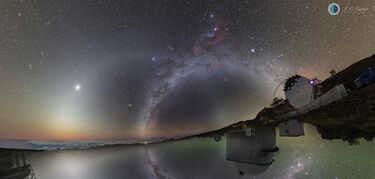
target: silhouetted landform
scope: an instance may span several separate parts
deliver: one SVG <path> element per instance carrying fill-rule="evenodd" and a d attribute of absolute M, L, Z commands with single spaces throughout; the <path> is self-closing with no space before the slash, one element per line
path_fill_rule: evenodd
<path fill-rule="evenodd" d="M 26 162 L 25 154 L 23 153 L 27 150 L 20 150 L 4 149 L 0 149 L 0 178 L 3 179 L 23 179 L 21 178 L 35 179 L 35 175 L 33 171 L 32 166 Z"/>
<path fill-rule="evenodd" d="M 323 139 L 341 139 L 350 143 L 348 144 L 354 144 L 359 143 L 357 139 L 362 138 L 371 141 L 375 135 L 375 89 L 374 78 L 370 81 L 368 86 L 359 87 L 355 87 L 354 81 L 365 71 L 370 68 L 375 70 L 375 55 L 372 56 L 357 62 L 340 72 L 320 83 L 321 87 L 321 92 L 324 93 L 338 85 L 343 84 L 349 92 L 348 96 L 342 98 L 329 104 L 324 105 L 319 108 L 300 115 L 297 115 L 296 118 L 306 123 L 309 123 L 316 126 Z M 267 125 L 272 125 L 276 126 L 280 123 L 291 119 L 282 119 L 277 118 L 294 110 L 286 102 L 286 104 L 265 108 L 259 112 L 255 119 L 245 121 L 241 121 L 217 130 L 207 132 L 192 136 L 185 137 L 184 139 L 194 137 L 212 137 L 216 135 L 223 135 L 228 131 L 236 130 L 246 127 L 253 127 Z"/>
<path fill-rule="evenodd" d="M 100 146 L 92 147 L 95 148 L 111 147 L 122 146 L 129 146 L 146 145 L 150 145 L 164 143 L 168 142 L 172 142 L 176 140 L 177 140 L 179 139 L 170 138 L 169 139 L 153 141 L 145 141 L 129 143 L 123 144 L 124 143 L 113 144 L 109 144 Z"/>
<path fill-rule="evenodd" d="M 122 146 L 126 145 L 130 146 L 135 145 L 142 145 L 158 143 L 172 141 L 176 139 L 172 138 L 157 138 L 155 139 L 145 140 L 132 142 L 128 141 L 90 141 L 43 141 L 23 140 L 1 139 L 0 142 L 0 150 L 5 149 L 24 151 L 38 151 L 59 150 L 67 150 L 86 149 L 106 147 L 117 146 Z"/>
<path fill-rule="evenodd" d="M 172 142 L 176 140 L 180 140 L 182 138 L 166 138 L 168 139 L 163 139 L 145 140 L 134 142 L 125 142 L 127 143 L 121 142 L 108 143 L 96 142 L 80 143 L 78 146 L 77 144 L 70 146 L 66 145 L 60 145 L 56 144 L 59 142 L 54 142 L 52 145 L 47 142 L 42 142 L 46 144 L 40 144 L 40 146 L 35 147 L 33 143 L 33 145 L 28 144 L 28 146 L 17 147 L 0 147 L 0 153 L 3 151 L 7 151 L 9 150 L 23 152 L 40 152 L 44 151 L 65 150 L 79 150 L 90 149 L 101 148 L 123 146 L 131 146 L 146 145 L 150 145 L 169 142 Z M 25 140 L 14 140 L 17 141 L 27 141 Z M 1 140 L 0 140 L 1 143 L 3 141 Z"/>

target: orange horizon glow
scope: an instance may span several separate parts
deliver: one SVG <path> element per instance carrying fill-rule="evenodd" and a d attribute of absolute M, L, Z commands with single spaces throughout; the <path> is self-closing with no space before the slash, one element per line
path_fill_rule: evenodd
<path fill-rule="evenodd" d="M 93 132 L 84 132 L 72 129 L 58 129 L 48 128 L 50 129 L 36 130 L 39 132 L 34 132 L 31 130 L 24 131 L 14 130 L 13 129 L 11 133 L 1 134 L 0 141 L 1 139 L 20 140 L 29 140 L 62 141 L 68 141 L 91 140 L 146 140 L 152 138 L 178 137 L 180 136 L 192 134 L 187 132 L 181 132 L 179 129 L 171 130 L 155 129 L 151 131 L 145 131 L 141 133 L 137 130 L 129 131 L 130 130 L 118 131 L 102 132 L 98 131 L 97 133 Z"/>

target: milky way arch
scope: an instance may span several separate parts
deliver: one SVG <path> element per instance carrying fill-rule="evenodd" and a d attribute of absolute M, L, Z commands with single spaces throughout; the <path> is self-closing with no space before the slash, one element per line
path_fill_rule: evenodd
<path fill-rule="evenodd" d="M 143 133 L 147 130 L 156 126 L 158 118 L 158 114 L 160 111 L 160 105 L 176 87 L 181 86 L 189 78 L 195 77 L 204 78 L 205 76 L 218 70 L 230 74 L 238 74 L 247 78 L 253 81 L 254 85 L 258 85 L 262 88 L 273 88 L 281 80 L 283 75 L 280 76 L 280 69 L 285 69 L 282 73 L 288 73 L 287 66 L 276 57 L 270 56 L 261 60 L 242 58 L 235 52 L 225 45 L 221 45 L 202 55 L 195 56 L 193 55 L 188 55 L 184 57 L 176 58 L 170 58 L 160 59 L 160 66 L 157 67 L 161 71 L 157 71 L 156 78 L 152 81 L 151 86 L 145 96 L 145 104 L 140 113 L 139 122 L 139 128 L 141 133 Z"/>

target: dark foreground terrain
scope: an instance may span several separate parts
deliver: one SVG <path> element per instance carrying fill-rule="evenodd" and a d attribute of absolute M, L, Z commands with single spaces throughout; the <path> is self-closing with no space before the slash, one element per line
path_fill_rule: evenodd
<path fill-rule="evenodd" d="M 357 139 L 362 138 L 371 141 L 375 135 L 375 89 L 374 78 L 369 86 L 351 91 L 348 96 L 344 98 L 302 115 L 297 116 L 298 119 L 316 126 L 322 138 L 327 139 L 341 139 L 350 143 L 350 144 L 357 143 Z M 372 56 L 359 61 L 350 66 L 332 77 L 327 79 L 321 83 L 323 92 L 327 91 L 338 84 L 350 85 L 363 71 L 369 68 L 375 69 L 375 55 Z M 197 136 L 207 136 L 222 135 L 227 131 L 242 128 L 245 126 L 252 127 L 264 125 L 275 125 L 284 121 L 275 119 L 276 116 L 284 114 L 290 111 L 281 111 L 278 109 L 269 107 L 262 110 L 257 117 L 251 120 L 241 121 L 220 129 L 196 135 Z M 265 123 L 259 118 L 265 115 L 272 119 Z"/>

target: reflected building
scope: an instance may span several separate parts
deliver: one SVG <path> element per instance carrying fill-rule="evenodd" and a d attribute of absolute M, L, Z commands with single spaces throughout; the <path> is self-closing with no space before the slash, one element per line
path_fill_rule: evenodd
<path fill-rule="evenodd" d="M 216 142 L 220 142 L 221 138 L 221 135 L 217 134 L 216 133 L 213 137 Z"/>
<path fill-rule="evenodd" d="M 257 175 L 262 173 L 267 170 L 273 161 L 273 157 L 277 154 L 279 150 L 276 145 L 276 141 L 275 126 L 262 126 L 260 127 L 248 128 L 237 130 L 227 132 L 227 143 L 226 154 L 227 160 L 235 163 L 236 167 L 239 171 L 239 175 Z"/>

